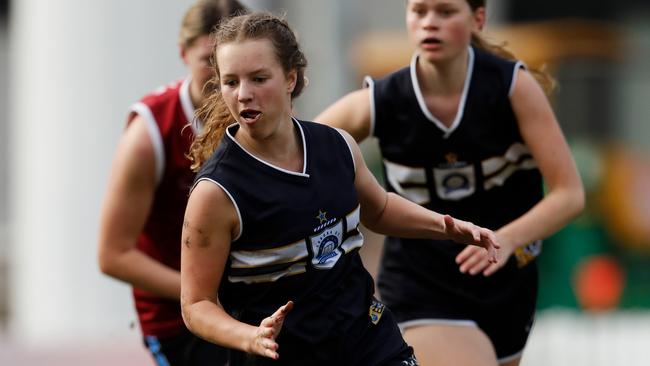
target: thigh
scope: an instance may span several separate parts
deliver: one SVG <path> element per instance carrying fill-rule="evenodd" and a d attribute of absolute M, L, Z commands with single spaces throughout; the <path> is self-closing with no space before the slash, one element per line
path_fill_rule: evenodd
<path fill-rule="evenodd" d="M 521 360 L 521 356 L 518 356 L 506 362 L 501 362 L 500 365 L 503 366 L 519 366 L 520 360 Z"/>
<path fill-rule="evenodd" d="M 496 354 L 490 340 L 480 329 L 474 326 L 438 325 L 423 325 L 409 328 L 404 333 L 404 337 L 408 344 L 414 348 L 416 357 L 420 366 L 498 366 Z"/>

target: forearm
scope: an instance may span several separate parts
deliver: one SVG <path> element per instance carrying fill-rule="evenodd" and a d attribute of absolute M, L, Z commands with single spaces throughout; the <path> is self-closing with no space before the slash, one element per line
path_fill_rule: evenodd
<path fill-rule="evenodd" d="M 128 283 L 137 288 L 145 290 L 166 298 L 176 300 L 180 300 L 180 272 L 161 263 L 150 257 L 136 248 L 130 249 L 118 252 L 102 253 L 100 256 L 100 266 L 103 273 L 120 280 Z"/>
<path fill-rule="evenodd" d="M 538 240 L 548 237 L 562 228 L 578 215 L 584 209 L 584 195 L 582 189 L 558 189 L 547 194 L 545 198 L 523 215 L 499 229 L 496 233 L 500 240 L 509 243 L 514 248 L 526 245 Z"/>
<path fill-rule="evenodd" d="M 251 340 L 254 338 L 257 327 L 238 321 L 225 312 L 222 307 L 209 300 L 203 300 L 189 304 L 182 300 L 182 311 L 185 324 L 194 334 L 212 343 L 225 347 L 240 350 L 246 352 L 250 352 L 250 348 Z"/>
<path fill-rule="evenodd" d="M 363 223 L 369 229 L 380 234 L 406 238 L 439 239 L 446 239 L 444 219 L 441 214 L 431 211 L 396 194 L 387 192 L 385 204 L 378 216 L 367 218 Z"/>

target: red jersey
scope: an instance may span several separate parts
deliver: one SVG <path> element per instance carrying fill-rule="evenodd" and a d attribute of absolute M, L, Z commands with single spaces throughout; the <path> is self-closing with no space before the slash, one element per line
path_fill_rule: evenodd
<path fill-rule="evenodd" d="M 128 118 L 129 123 L 138 115 L 145 119 L 155 152 L 157 186 L 151 209 L 143 230 L 137 240 L 137 248 L 154 259 L 173 269 L 180 270 L 180 245 L 183 218 L 194 174 L 190 168 L 190 162 L 186 156 L 199 124 L 193 123 L 189 126 L 190 121 L 194 122 L 194 108 L 190 98 L 189 90 L 190 78 L 172 83 L 147 95 L 131 107 L 131 112 Z M 181 314 L 180 303 L 137 288 L 133 288 L 135 304 L 143 334 L 164 337 L 176 335 L 185 328 Z"/>

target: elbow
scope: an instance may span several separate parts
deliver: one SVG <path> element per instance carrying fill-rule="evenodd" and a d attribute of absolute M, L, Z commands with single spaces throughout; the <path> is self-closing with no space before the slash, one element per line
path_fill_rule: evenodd
<path fill-rule="evenodd" d="M 574 205 L 575 215 L 576 216 L 580 215 L 584 210 L 586 205 L 586 198 L 584 190 L 582 186 L 577 190 L 577 191 L 575 195 L 575 201 Z"/>
<path fill-rule="evenodd" d="M 181 294 L 181 313 L 183 321 L 186 327 L 192 332 L 193 332 L 191 321 L 190 308 L 191 307 L 187 302 Z"/>
<path fill-rule="evenodd" d="M 584 189 L 581 186 L 576 195 L 576 201 L 575 206 L 576 212 L 576 216 L 582 213 L 583 212 L 587 203 L 587 198 L 586 198 Z"/>
<path fill-rule="evenodd" d="M 566 212 L 570 215 L 571 219 L 578 217 L 584 210 L 586 205 L 586 199 L 584 190 L 581 184 L 580 186 L 574 189 L 568 191 L 565 202 L 565 208 Z"/>
<path fill-rule="evenodd" d="M 100 248 L 97 259 L 99 268 L 102 273 L 111 277 L 117 277 L 117 270 L 115 262 L 116 262 L 110 252 Z"/>
<path fill-rule="evenodd" d="M 104 274 L 109 276 L 114 277 L 114 272 L 113 267 L 111 261 L 108 260 L 104 257 L 100 255 L 98 258 L 98 263 L 100 271 Z"/>
<path fill-rule="evenodd" d="M 193 321 L 192 314 L 194 310 L 194 304 L 188 301 L 182 292 L 181 297 L 180 303 L 181 307 L 181 313 L 182 319 L 187 329 L 194 334 L 196 334 L 197 330 Z"/>

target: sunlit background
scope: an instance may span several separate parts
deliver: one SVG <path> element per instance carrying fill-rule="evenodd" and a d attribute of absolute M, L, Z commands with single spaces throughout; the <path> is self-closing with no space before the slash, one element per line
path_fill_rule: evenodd
<path fill-rule="evenodd" d="M 180 18 L 193 0 L 0 0 L 0 365 L 154 365 L 140 343 L 139 331 L 128 286 L 101 275 L 96 264 L 96 237 L 101 203 L 112 155 L 124 124 L 128 106 L 149 90 L 184 75 L 176 44 Z M 589 197 L 586 211 L 569 226 L 545 242 L 541 260 L 539 315 L 521 365 L 650 365 L 650 129 L 650 2 L 646 0 L 489 0 L 487 36 L 495 42 L 503 42 L 530 65 L 546 65 L 560 86 L 551 100 L 574 153 Z M 404 0 L 251 0 L 243 2 L 252 7 L 285 14 L 297 32 L 310 63 L 307 73 L 311 83 L 295 107 L 300 118 L 310 119 L 344 93 L 358 87 L 364 74 L 380 76 L 406 64 L 412 51 L 404 31 Z M 369 234 L 364 253 L 367 265 L 374 272 L 382 238 Z M 367 141 L 363 147 L 370 165 L 379 173 L 375 142 Z"/>

